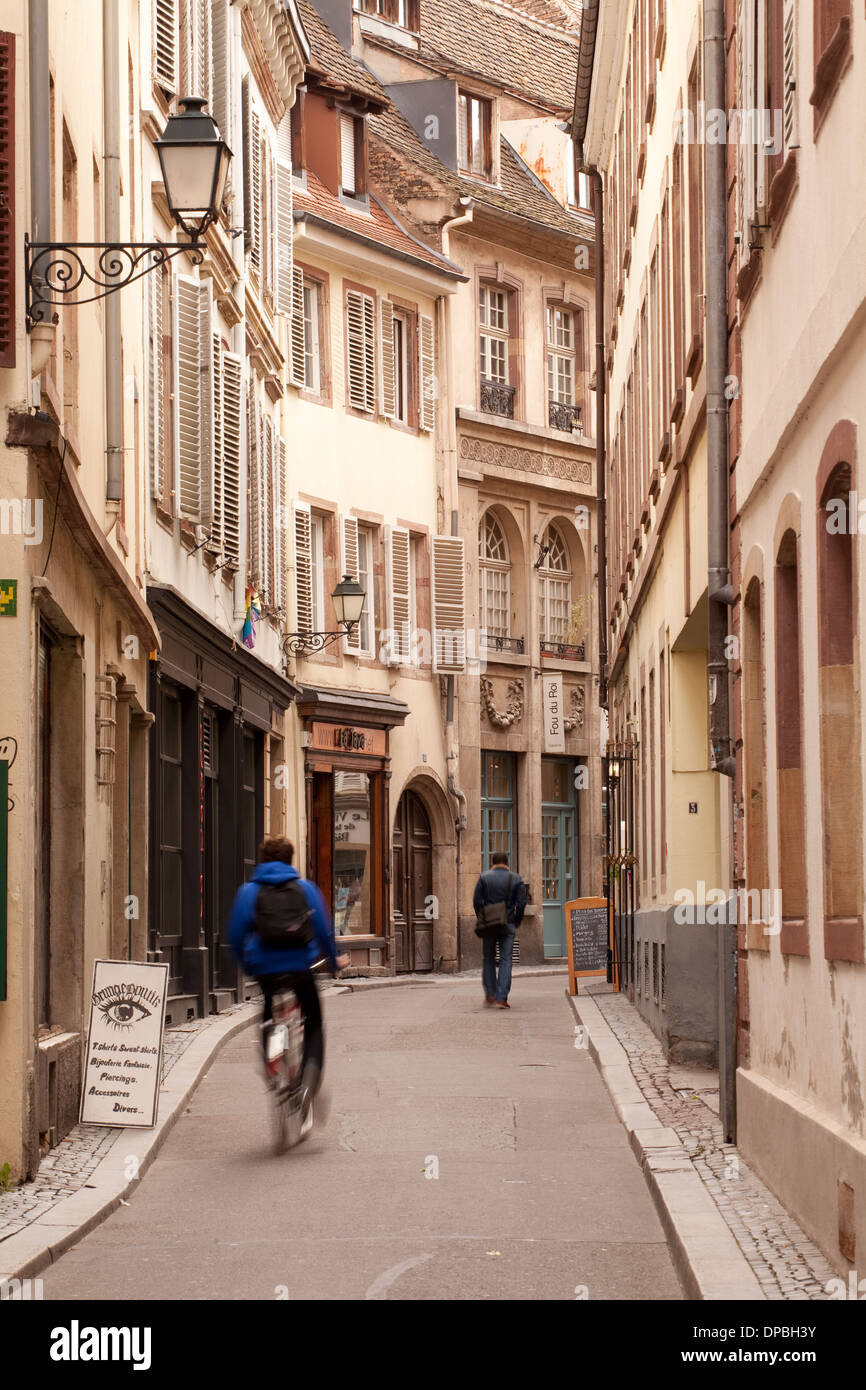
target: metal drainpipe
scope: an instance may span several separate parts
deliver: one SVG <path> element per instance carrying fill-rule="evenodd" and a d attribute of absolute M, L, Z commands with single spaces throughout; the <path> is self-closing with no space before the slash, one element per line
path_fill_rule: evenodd
<path fill-rule="evenodd" d="M 456 424 L 454 413 L 453 364 L 451 349 L 451 297 L 443 294 L 437 302 L 440 307 L 439 330 L 441 377 L 439 424 L 445 436 L 442 450 L 444 483 L 451 495 L 451 535 L 459 535 L 458 488 L 456 474 L 457 463 Z M 461 905 L 462 899 L 462 838 L 467 825 L 466 797 L 456 780 L 459 757 L 454 735 L 455 677 L 449 674 L 446 689 L 446 746 L 447 786 L 449 793 L 457 803 L 458 813 L 455 824 L 456 834 L 456 947 L 458 972 L 462 963 Z M 443 254 L 450 257 L 450 233 L 453 228 L 471 223 L 474 213 L 474 200 L 461 199 L 467 211 L 443 224 L 441 232 Z"/>
<path fill-rule="evenodd" d="M 731 749 L 729 671 L 725 647 L 728 633 L 728 608 L 734 600 L 729 563 L 729 513 L 728 406 L 725 389 L 728 370 L 727 255 L 727 145 L 707 142 L 705 146 L 706 331 L 707 345 L 708 563 L 708 676 L 709 681 L 711 760 L 714 771 L 733 778 L 736 764 Z M 737 995 L 737 924 L 724 922 L 718 928 L 719 1089 L 720 1115 L 727 1141 L 736 1139 Z M 706 109 L 726 109 L 725 0 L 704 0 L 704 64 Z"/>
<path fill-rule="evenodd" d="M 604 329 L 604 295 L 605 291 L 604 256 L 603 183 L 598 169 L 585 165 L 582 142 L 574 141 L 575 187 L 580 172 L 586 172 L 592 181 L 595 230 L 595 320 L 596 342 L 596 480 L 597 532 L 598 616 L 599 702 L 601 709 L 608 709 L 607 672 L 608 658 L 607 635 L 606 484 L 606 375 Z"/>
<path fill-rule="evenodd" d="M 31 237 L 33 241 L 49 241 L 51 236 L 50 127 L 50 78 L 48 40 L 48 0 L 30 0 L 28 17 L 29 69 L 31 221 Z"/>
<path fill-rule="evenodd" d="M 120 242 L 120 192 L 121 186 L 120 135 L 119 7 L 115 0 L 103 0 L 103 66 L 104 86 L 103 137 L 105 242 Z M 106 486 L 106 500 L 111 503 L 119 503 L 123 495 L 123 400 L 121 346 L 121 306 L 119 294 L 115 293 L 105 298 Z"/>
<path fill-rule="evenodd" d="M 705 188 L 707 387 L 708 515 L 708 674 L 710 686 L 710 738 L 713 770 L 733 778 L 736 763 L 731 755 L 729 669 L 725 649 L 728 632 L 728 608 L 733 600 L 728 556 L 729 525 L 728 406 L 726 395 L 728 360 L 726 206 L 727 198 L 727 146 L 722 143 L 705 143 Z M 726 110 L 725 0 L 704 0 L 705 97 L 708 109 Z"/>

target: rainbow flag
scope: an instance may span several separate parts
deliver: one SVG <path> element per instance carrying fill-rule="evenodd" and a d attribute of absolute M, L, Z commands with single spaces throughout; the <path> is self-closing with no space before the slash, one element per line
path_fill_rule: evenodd
<path fill-rule="evenodd" d="M 246 610 L 245 619 L 242 631 L 242 642 L 250 649 L 254 648 L 256 637 L 256 623 L 261 620 L 262 611 L 260 599 L 257 590 L 250 586 L 246 592 Z"/>

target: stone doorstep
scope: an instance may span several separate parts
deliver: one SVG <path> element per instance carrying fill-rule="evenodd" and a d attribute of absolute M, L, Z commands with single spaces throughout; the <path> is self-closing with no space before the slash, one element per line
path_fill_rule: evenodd
<path fill-rule="evenodd" d="M 587 1030 L 589 1050 L 609 1090 L 614 1107 L 627 1132 L 630 1144 L 638 1158 L 667 1238 L 677 1272 L 688 1299 L 711 1301 L 738 1299 L 765 1301 L 767 1296 L 673 1128 L 662 1125 L 645 1099 L 632 1073 L 627 1054 L 590 996 L 566 994 L 577 1022 Z"/>
<path fill-rule="evenodd" d="M 0 1242 L 0 1283 L 11 1278 L 29 1278 L 40 1273 L 115 1211 L 150 1166 L 205 1073 L 206 1068 L 226 1042 L 257 1019 L 259 1012 L 257 1003 L 243 1005 L 230 1016 L 215 1015 L 215 1023 L 201 1030 L 175 1063 L 160 1090 L 157 1125 L 152 1129 L 118 1129 L 115 1141 L 81 1188 L 55 1205 L 17 1233 Z M 140 1160 L 137 1177 L 127 1178 L 128 1158 Z"/>

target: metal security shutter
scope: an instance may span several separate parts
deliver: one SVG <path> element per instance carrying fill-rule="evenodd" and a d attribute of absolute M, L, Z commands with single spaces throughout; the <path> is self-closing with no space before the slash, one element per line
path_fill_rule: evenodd
<path fill-rule="evenodd" d="M 463 537 L 434 536 L 432 546 L 433 614 L 434 640 L 433 668 L 436 673 L 459 674 L 466 670 L 465 612 L 465 559 Z"/>
<path fill-rule="evenodd" d="M 226 561 L 237 567 L 240 561 L 240 500 L 242 448 L 243 359 L 238 355 L 222 352 L 222 504 L 223 508 L 222 527 L 222 546 Z"/>
<path fill-rule="evenodd" d="M 410 661 L 411 645 L 411 603 L 410 534 L 407 528 L 395 526 L 386 526 L 385 531 L 387 626 L 390 633 L 390 650 L 392 661 L 396 664 L 404 664 Z"/>
<path fill-rule="evenodd" d="M 419 315 L 419 349 L 420 423 L 421 429 L 428 432 L 433 430 L 435 417 L 435 381 L 434 372 L 435 362 L 434 353 L 435 349 L 433 320 L 428 316 Z"/>
<path fill-rule="evenodd" d="M 295 582 L 296 596 L 296 619 L 297 631 L 301 633 L 309 633 L 313 631 L 312 558 L 312 522 L 310 505 L 305 503 L 294 503 Z"/>
<path fill-rule="evenodd" d="M 349 403 L 354 408 L 371 414 L 375 413 L 375 332 L 374 301 L 369 295 L 349 290 L 346 297 L 347 331 L 347 362 Z"/>
<path fill-rule="evenodd" d="M 152 17 L 152 68 L 154 81 L 169 94 L 175 94 L 177 90 L 178 54 L 178 0 L 153 0 Z"/>
<path fill-rule="evenodd" d="M 15 232 L 15 36 L 10 33 L 0 33 L 0 367 L 10 368 L 15 366 L 16 352 L 15 329 L 16 247 Z"/>
<path fill-rule="evenodd" d="M 292 301 L 290 331 L 290 366 L 291 380 L 294 385 L 301 387 L 306 386 L 306 352 L 304 298 L 304 278 L 302 270 L 296 266 L 292 268 Z"/>
<path fill-rule="evenodd" d="M 355 130 L 355 118 L 351 116 L 340 115 L 341 171 L 340 185 L 344 192 L 352 194 L 356 192 Z"/>
<path fill-rule="evenodd" d="M 381 397 L 380 406 L 382 415 L 388 418 L 394 418 L 396 414 L 396 364 L 394 344 L 394 307 L 392 301 L 382 298 L 380 302 L 380 357 Z"/>
<path fill-rule="evenodd" d="M 203 284 L 178 274 L 175 281 L 175 383 L 176 455 L 178 463 L 178 510 L 181 517 L 194 522 L 201 522 L 207 514 L 206 495 L 212 472 L 213 424 L 212 420 L 213 398 L 211 372 L 212 344 L 210 282 Z"/>
<path fill-rule="evenodd" d="M 341 526 L 342 552 L 342 574 L 357 580 L 359 575 L 359 556 L 358 523 L 356 518 L 343 516 Z M 356 625 L 343 639 L 343 650 L 350 654 L 359 655 L 361 648 L 360 625 Z"/>

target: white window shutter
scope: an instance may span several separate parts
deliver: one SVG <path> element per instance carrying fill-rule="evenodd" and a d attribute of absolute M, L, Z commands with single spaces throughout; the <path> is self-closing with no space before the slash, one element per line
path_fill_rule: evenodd
<path fill-rule="evenodd" d="M 178 0 L 153 0 L 152 21 L 153 75 L 155 83 L 173 95 L 177 92 L 178 58 Z"/>
<path fill-rule="evenodd" d="M 263 518 L 262 538 L 263 552 L 263 597 L 266 604 L 272 607 L 275 583 L 274 564 L 275 504 L 274 481 L 275 474 L 274 463 L 274 434 L 270 415 L 264 414 L 262 425 L 262 481 L 261 514 Z"/>
<path fill-rule="evenodd" d="M 193 95 L 203 97 L 210 107 L 212 96 L 212 45 L 211 0 L 183 0 L 181 5 L 182 73 L 182 90 L 179 95 Z"/>
<path fill-rule="evenodd" d="M 275 537 L 277 558 L 276 569 L 277 591 L 275 597 L 275 605 L 284 616 L 286 612 L 286 570 L 287 558 L 286 541 L 287 519 L 287 445 L 282 435 L 278 434 L 276 454 L 277 478 L 277 514 L 275 526 Z"/>
<path fill-rule="evenodd" d="M 296 591 L 296 624 L 298 633 L 311 633 L 314 627 L 313 616 L 312 571 L 312 525 L 311 510 L 309 504 L 297 502 L 294 506 L 295 587 Z"/>
<path fill-rule="evenodd" d="M 343 516 L 341 523 L 342 555 L 342 575 L 348 575 L 357 581 L 359 576 L 359 556 L 358 523 L 355 517 Z M 360 626 L 356 625 L 351 632 L 346 634 L 343 640 L 343 648 L 346 653 L 357 655 L 361 651 Z"/>
<path fill-rule="evenodd" d="M 293 290 L 293 192 L 291 163 L 278 158 L 275 164 L 275 190 L 276 264 L 274 288 L 274 308 L 276 313 L 288 316 L 293 314 L 294 295 Z M 301 302 L 301 313 L 303 318 L 303 302 Z"/>
<path fill-rule="evenodd" d="M 784 151 L 785 157 L 793 149 L 799 148 L 798 114 L 797 67 L 797 0 L 783 0 L 783 123 Z"/>
<path fill-rule="evenodd" d="M 396 365 L 394 343 L 394 306 L 390 300 L 383 297 L 380 301 L 380 371 L 381 393 L 380 407 L 382 415 L 388 418 L 394 418 L 396 414 Z"/>
<path fill-rule="evenodd" d="M 206 441 L 203 435 L 203 406 L 201 324 L 202 315 L 198 281 L 178 274 L 174 282 L 175 342 L 175 401 L 178 514 L 184 519 L 197 523 L 201 520 L 202 504 L 202 460 L 206 451 Z M 210 352 L 210 338 L 206 346 Z"/>
<path fill-rule="evenodd" d="M 261 488 L 262 461 L 260 413 L 255 376 L 248 383 L 247 396 L 248 501 L 249 547 L 249 559 L 250 579 L 260 590 L 264 583 L 263 566 Z"/>
<path fill-rule="evenodd" d="M 340 184 L 343 191 L 347 193 L 354 194 L 356 190 L 355 145 L 355 117 L 342 114 L 340 118 L 341 164 L 341 173 Z"/>
<path fill-rule="evenodd" d="M 303 388 L 306 383 L 306 357 L 304 295 L 304 277 L 301 269 L 293 264 L 292 273 L 292 289 L 290 335 L 290 368 L 292 384 Z"/>
<path fill-rule="evenodd" d="M 755 11 L 756 41 L 755 58 L 755 108 L 758 113 L 759 128 L 756 134 L 755 159 L 756 172 L 755 201 L 758 222 L 765 222 L 768 197 L 769 156 L 765 141 L 772 134 L 765 121 L 765 113 L 771 125 L 774 114 L 768 111 L 767 95 L 768 91 L 767 12 L 765 0 L 757 0 Z"/>
<path fill-rule="evenodd" d="M 243 79 L 242 99 L 244 175 L 244 196 L 246 247 L 250 255 L 251 265 L 260 273 L 262 268 L 262 245 L 261 206 L 262 192 L 261 144 L 261 120 L 253 104 L 250 80 L 248 76 Z"/>
<path fill-rule="evenodd" d="M 434 536 L 432 546 L 433 614 L 434 642 L 433 670 L 445 674 L 462 674 L 466 669 L 465 606 L 465 558 L 463 537 Z"/>
<path fill-rule="evenodd" d="M 222 547 L 226 560 L 236 566 L 240 561 L 240 497 L 243 438 L 243 360 L 239 355 L 222 352 L 222 511 Z"/>
<path fill-rule="evenodd" d="M 234 109 L 233 92 L 233 70 L 232 23 L 230 9 L 230 0 L 211 0 L 212 81 L 211 112 L 221 135 L 231 149 L 235 148 L 232 114 Z M 231 179 L 231 166 L 230 162 L 228 184 Z"/>
<path fill-rule="evenodd" d="M 420 404 L 419 414 L 422 431 L 433 431 L 435 418 L 435 383 L 434 330 L 432 318 L 425 315 L 419 315 L 418 327 Z"/>
<path fill-rule="evenodd" d="M 411 650 L 411 601 L 410 534 L 407 528 L 396 526 L 386 526 L 385 532 L 386 587 L 387 603 L 387 624 L 390 634 L 390 650 L 395 664 L 409 663 Z"/>
<path fill-rule="evenodd" d="M 360 292 L 349 290 L 346 297 L 347 325 L 347 363 L 349 403 L 354 408 L 371 414 L 375 412 L 375 343 L 374 306 L 372 298 Z"/>
<path fill-rule="evenodd" d="M 152 496 L 159 502 L 165 502 L 167 491 L 166 465 L 167 445 L 167 416 L 164 383 L 165 323 L 163 273 L 159 268 L 148 277 L 149 339 L 148 383 L 148 447 Z"/>
<path fill-rule="evenodd" d="M 198 281 L 199 309 L 199 359 L 201 438 L 200 469 L 200 495 L 201 499 L 200 522 L 207 527 L 213 519 L 212 501 L 213 497 L 216 437 L 214 360 L 213 355 L 214 322 L 212 292 L 212 280 Z"/>
<path fill-rule="evenodd" d="M 224 454 L 223 431 L 223 381 L 222 342 L 218 332 L 211 332 L 212 347 L 211 374 L 213 397 L 213 427 L 212 434 L 213 446 L 212 453 L 213 457 L 209 503 L 210 515 L 210 546 L 219 554 L 223 552 L 224 534 Z"/>

